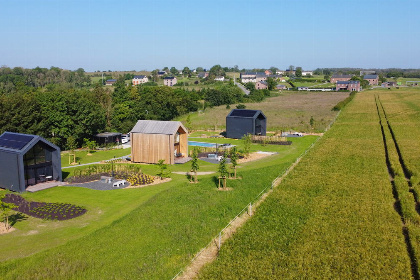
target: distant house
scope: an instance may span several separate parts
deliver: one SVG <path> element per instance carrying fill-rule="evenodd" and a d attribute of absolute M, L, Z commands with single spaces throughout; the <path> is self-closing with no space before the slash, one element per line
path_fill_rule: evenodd
<path fill-rule="evenodd" d="M 176 84 L 177 82 L 177 78 L 175 77 L 165 77 L 164 80 L 164 85 L 168 86 L 172 86 Z"/>
<path fill-rule="evenodd" d="M 364 70 L 360 71 L 360 76 L 367 75 L 371 75 L 376 74 L 376 71 L 372 70 Z"/>
<path fill-rule="evenodd" d="M 256 73 L 254 72 L 245 72 L 240 74 L 240 78 L 242 83 L 247 83 L 251 82 L 255 83 L 257 82 L 256 77 Z"/>
<path fill-rule="evenodd" d="M 163 159 L 168 164 L 174 164 L 176 158 L 188 156 L 188 130 L 178 121 L 166 121 L 144 120 L 139 120 L 130 132 L 131 146 L 131 162 L 156 163 Z"/>
<path fill-rule="evenodd" d="M 268 87 L 268 85 L 266 81 L 257 81 L 255 85 L 255 87 L 257 90 L 262 89 L 267 89 Z"/>
<path fill-rule="evenodd" d="M 275 74 L 280 75 L 282 75 L 286 72 L 284 71 L 279 70 L 275 72 L 277 73 Z"/>
<path fill-rule="evenodd" d="M 343 90 L 356 91 L 360 91 L 360 81 L 337 81 L 336 86 L 336 91 Z"/>
<path fill-rule="evenodd" d="M 114 85 L 117 81 L 116 79 L 108 79 L 110 80 L 106 80 L 105 84 L 107 85 L 105 86 L 110 86 Z"/>
<path fill-rule="evenodd" d="M 198 74 L 198 78 L 207 78 L 209 76 L 209 72 L 201 72 Z"/>
<path fill-rule="evenodd" d="M 339 81 L 348 81 L 354 76 L 350 75 L 333 75 L 330 80 L 331 83 L 337 83 Z"/>
<path fill-rule="evenodd" d="M 134 76 L 133 80 L 132 78 L 132 83 L 133 85 L 137 85 L 145 83 L 149 82 L 148 81 L 148 80 L 147 76 L 143 75 L 137 75 L 139 76 Z"/>
<path fill-rule="evenodd" d="M 383 87 L 396 87 L 397 85 L 397 83 L 392 81 L 393 82 L 385 82 L 380 85 Z"/>
<path fill-rule="evenodd" d="M 266 135 L 266 116 L 259 110 L 238 109 L 234 109 L 226 116 L 226 138 L 234 138 L 238 139 L 241 138 L 247 134 L 258 135 Z"/>
<path fill-rule="evenodd" d="M 368 81 L 369 83 L 369 85 L 378 85 L 379 83 L 379 76 L 377 75 L 365 75 L 363 78 L 363 79 Z"/>
<path fill-rule="evenodd" d="M 297 73 L 295 72 L 297 71 L 288 69 L 285 71 L 286 75 L 291 76 L 289 75 L 294 75 Z"/>
<path fill-rule="evenodd" d="M 282 75 L 277 75 L 277 74 L 275 75 L 269 75 L 268 77 L 275 79 L 273 80 L 281 81 L 281 82 L 285 81 L 285 80 Z"/>
<path fill-rule="evenodd" d="M 267 79 L 267 75 L 263 72 L 257 72 L 255 73 L 256 81 L 257 82 L 262 81 L 266 81 Z"/>
<path fill-rule="evenodd" d="M 283 90 L 287 89 L 287 86 L 286 85 L 278 84 L 277 86 L 276 84 L 276 89 L 279 90 Z"/>
<path fill-rule="evenodd" d="M 8 132 L 4 132 L 0 137 L 0 186 L 9 190 L 19 192 L 24 192 L 28 186 L 35 185 L 47 181 L 62 181 L 61 163 L 60 148 L 43 138 L 37 135 L 33 135 Z"/>
<path fill-rule="evenodd" d="M 265 72 L 264 72 L 266 76 L 272 75 L 272 71 L 270 70 L 265 70 Z"/>
<path fill-rule="evenodd" d="M 302 71 L 302 76 L 312 76 L 313 75 L 313 71 Z"/>
<path fill-rule="evenodd" d="M 166 75 L 166 71 L 158 71 L 158 77 L 163 77 L 161 76 Z"/>
<path fill-rule="evenodd" d="M 217 81 L 224 81 L 225 79 L 225 77 L 221 76 L 217 76 L 217 78 L 216 76 L 214 80 Z"/>

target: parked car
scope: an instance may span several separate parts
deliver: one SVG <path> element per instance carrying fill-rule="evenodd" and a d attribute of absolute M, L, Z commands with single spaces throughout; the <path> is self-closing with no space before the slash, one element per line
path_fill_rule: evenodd
<path fill-rule="evenodd" d="M 128 143 L 129 141 L 129 139 L 127 138 L 122 138 L 121 141 L 122 144 Z"/>

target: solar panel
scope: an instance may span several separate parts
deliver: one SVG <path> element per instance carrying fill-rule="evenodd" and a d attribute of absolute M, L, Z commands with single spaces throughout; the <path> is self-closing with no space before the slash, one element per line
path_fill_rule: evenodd
<path fill-rule="evenodd" d="M 0 147 L 8 148 L 18 150 L 20 150 L 28 144 L 34 137 L 32 136 L 20 134 L 14 134 L 5 132 L 4 134 L 0 136 Z"/>
<path fill-rule="evenodd" d="M 253 117 L 256 113 L 258 111 L 254 110 L 233 110 L 231 114 L 230 115 L 230 116 L 237 117 Z"/>

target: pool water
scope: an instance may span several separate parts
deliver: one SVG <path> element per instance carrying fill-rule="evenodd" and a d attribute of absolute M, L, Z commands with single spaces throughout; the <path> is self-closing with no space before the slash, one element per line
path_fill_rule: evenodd
<path fill-rule="evenodd" d="M 191 146 L 207 147 L 216 147 L 216 144 L 214 143 L 199 142 L 193 141 L 188 141 L 188 145 Z"/>

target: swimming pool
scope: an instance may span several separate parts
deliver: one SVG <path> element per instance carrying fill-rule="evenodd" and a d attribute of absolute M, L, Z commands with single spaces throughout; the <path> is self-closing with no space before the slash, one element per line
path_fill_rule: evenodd
<path fill-rule="evenodd" d="M 216 144 L 214 143 L 199 142 L 193 141 L 188 141 L 188 145 L 191 146 L 207 147 L 211 147 L 212 148 L 216 147 Z"/>

